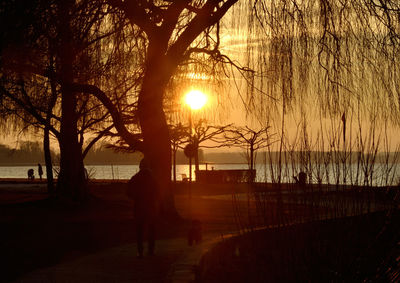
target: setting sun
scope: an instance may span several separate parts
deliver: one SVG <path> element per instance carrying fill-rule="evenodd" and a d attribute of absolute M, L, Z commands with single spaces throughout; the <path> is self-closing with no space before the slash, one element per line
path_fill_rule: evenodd
<path fill-rule="evenodd" d="M 191 109 L 196 110 L 197 110 L 203 107 L 207 101 L 207 97 L 202 91 L 196 90 L 191 90 L 186 94 L 185 99 L 186 104 L 188 104 Z"/>

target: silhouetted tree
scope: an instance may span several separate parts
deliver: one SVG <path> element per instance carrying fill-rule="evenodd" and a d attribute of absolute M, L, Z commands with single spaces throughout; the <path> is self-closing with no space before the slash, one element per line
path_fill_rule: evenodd
<path fill-rule="evenodd" d="M 11 131 L 22 129 L 32 133 L 38 129 L 43 129 L 43 150 L 46 167 L 47 183 L 49 193 L 54 195 L 54 187 L 50 143 L 50 131 L 57 139 L 59 136 L 59 132 L 51 121 L 54 120 L 53 109 L 56 103 L 57 94 L 52 92 L 39 80 L 32 78 L 27 82 L 21 77 L 16 81 L 10 82 L 4 74 L 1 78 L 0 93 L 1 98 L 0 103 L 0 111 L 8 113 L 1 120 L 6 128 L 12 125 Z"/>
<path fill-rule="evenodd" d="M 242 148 L 246 150 L 246 156 L 250 170 L 253 170 L 255 167 L 256 159 L 256 155 L 258 150 L 270 146 L 273 142 L 271 139 L 272 135 L 268 131 L 270 127 L 269 126 L 256 130 L 246 126 L 244 127 L 231 127 L 225 134 L 225 138 L 230 145 L 235 146 Z"/>
<path fill-rule="evenodd" d="M 199 151 L 198 153 L 199 148 L 217 148 L 227 146 L 227 141 L 224 136 L 224 132 L 232 126 L 230 125 L 220 126 L 208 125 L 207 121 L 203 119 L 199 119 L 196 123 L 195 122 L 193 127 L 192 142 L 196 149 L 196 153 L 194 158 L 195 160 L 195 170 L 198 171 L 199 169 Z M 203 144 L 208 140 L 209 144 Z"/>
<path fill-rule="evenodd" d="M 24 112 L 25 123 L 39 125 L 44 128 L 44 146 L 49 149 L 49 131 L 58 138 L 60 149 L 60 172 L 58 180 L 58 192 L 64 196 L 79 201 L 85 199 L 87 194 L 83 163 L 83 159 L 92 145 L 111 129 L 112 122 L 106 120 L 109 115 L 96 100 L 86 95 L 79 95 L 68 86 L 74 81 L 85 82 L 95 82 L 107 89 L 117 88 L 112 97 L 120 100 L 120 109 L 126 108 L 127 90 L 132 88 L 132 84 L 125 78 L 119 79 L 121 70 L 126 74 L 126 70 L 116 66 L 115 58 L 121 54 L 117 48 L 111 49 L 103 48 L 110 45 L 110 35 L 115 34 L 121 29 L 116 25 L 116 30 L 111 31 L 102 27 L 106 16 L 113 13 L 104 9 L 101 1 L 78 2 L 72 1 L 57 1 L 53 3 L 37 0 L 27 5 L 21 1 L 10 2 L 1 7 L 2 23 L 2 42 L 6 43 L 1 46 L 1 94 Z M 85 143 L 85 133 L 90 131 L 98 133 L 91 141 Z M 51 169 L 51 160 L 46 149 L 46 168 Z M 105 83 L 101 81 L 102 77 L 108 77 Z M 125 99 L 119 99 L 122 91 Z M 11 29 L 15 33 L 8 33 Z M 32 81 L 36 82 L 33 86 Z"/>
<path fill-rule="evenodd" d="M 188 63 L 194 54 L 207 54 L 217 61 L 226 61 L 219 50 L 219 28 L 212 29 L 238 0 L 193 2 L 183 1 L 117 1 L 109 1 L 112 6 L 123 11 L 133 30 L 139 31 L 142 46 L 146 47 L 143 51 L 143 74 L 138 99 L 138 115 L 143 137 L 143 143 L 138 142 L 125 128 L 119 111 L 109 100 L 105 92 L 95 85 L 72 84 L 74 90 L 93 94 L 104 103 L 109 110 L 114 120 L 114 124 L 121 136 L 133 147 L 140 148 L 144 153 L 160 183 L 161 191 L 161 197 L 166 200 L 164 204 L 164 211 L 173 211 L 173 201 L 170 189 L 171 175 L 171 145 L 168 127 L 163 107 L 166 88 L 180 65 Z M 196 47 L 190 46 L 200 37 L 205 40 L 199 41 Z M 216 36 L 218 40 L 213 40 L 212 35 Z"/>

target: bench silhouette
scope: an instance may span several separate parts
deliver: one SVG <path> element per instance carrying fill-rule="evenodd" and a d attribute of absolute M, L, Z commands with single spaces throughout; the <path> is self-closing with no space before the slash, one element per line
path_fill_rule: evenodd
<path fill-rule="evenodd" d="M 243 183 L 254 182 L 256 174 L 256 170 L 242 169 L 230 169 L 228 170 L 199 170 L 195 171 L 196 177 L 196 182 L 201 183 Z"/>

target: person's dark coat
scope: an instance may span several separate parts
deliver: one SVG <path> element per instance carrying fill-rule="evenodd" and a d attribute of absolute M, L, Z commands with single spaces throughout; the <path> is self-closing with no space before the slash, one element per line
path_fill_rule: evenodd
<path fill-rule="evenodd" d="M 134 200 L 134 216 L 136 224 L 138 257 L 142 259 L 144 250 L 143 243 L 146 235 L 147 235 L 149 255 L 154 255 L 156 226 L 158 211 L 158 186 L 156 181 L 150 170 L 145 166 L 145 162 L 142 160 L 139 172 L 132 177 L 128 183 L 128 190 L 127 192 L 128 196 Z"/>
<path fill-rule="evenodd" d="M 158 211 L 158 186 L 156 181 L 153 175 L 149 169 L 145 168 L 146 169 L 141 169 L 138 173 L 133 176 L 128 183 L 128 196 L 134 200 L 134 216 L 137 221 L 154 221 L 157 215 Z"/>

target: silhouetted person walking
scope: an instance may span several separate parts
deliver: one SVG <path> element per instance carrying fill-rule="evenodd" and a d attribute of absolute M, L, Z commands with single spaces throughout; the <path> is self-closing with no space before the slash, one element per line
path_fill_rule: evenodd
<path fill-rule="evenodd" d="M 139 168 L 140 168 L 139 172 L 132 177 L 128 183 L 128 194 L 134 201 L 134 216 L 136 223 L 137 241 L 138 257 L 142 258 L 144 249 L 143 245 L 144 237 L 147 236 L 148 244 L 148 251 L 149 255 L 154 255 L 155 239 L 155 231 L 158 212 L 158 185 L 145 159 L 142 159 Z"/>
<path fill-rule="evenodd" d="M 40 163 L 38 163 L 38 172 L 40 179 L 41 181 L 42 179 L 43 171 L 42 167 Z"/>

